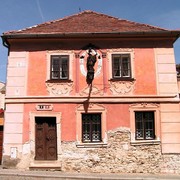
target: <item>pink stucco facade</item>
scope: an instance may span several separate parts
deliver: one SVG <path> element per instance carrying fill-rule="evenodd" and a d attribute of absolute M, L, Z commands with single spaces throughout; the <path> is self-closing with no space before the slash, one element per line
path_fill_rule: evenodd
<path fill-rule="evenodd" d="M 21 154 L 28 154 L 35 153 L 33 141 L 35 135 L 34 126 L 30 121 L 35 121 L 35 116 L 58 116 L 57 113 L 60 113 L 60 128 L 57 132 L 60 141 L 65 142 L 76 142 L 81 143 L 81 123 L 78 119 L 82 112 L 98 112 L 103 113 L 102 121 L 104 122 L 102 129 L 103 144 L 108 143 L 107 132 L 121 127 L 130 129 L 131 133 L 131 142 L 136 143 L 134 136 L 135 132 L 134 112 L 140 110 L 144 111 L 149 110 L 156 112 L 155 123 L 156 142 L 162 143 L 162 153 L 180 153 L 180 117 L 180 109 L 178 96 L 178 89 L 175 68 L 175 62 L 173 48 L 148 48 L 138 47 L 138 42 L 129 43 L 129 46 L 133 44 L 133 48 L 128 47 L 124 48 L 117 44 L 115 48 L 110 48 L 95 49 L 100 57 L 95 66 L 95 77 L 92 84 L 91 90 L 86 81 L 86 68 L 87 50 L 78 49 L 87 43 L 79 41 L 75 47 L 56 49 L 45 50 L 47 45 L 54 47 L 52 42 L 44 43 L 31 48 L 31 42 L 26 45 L 13 45 L 8 58 L 7 87 L 6 100 L 6 121 L 4 141 L 4 156 L 8 156 L 17 157 Z M 112 65 L 111 58 L 112 54 L 118 54 L 121 53 L 127 53 L 131 55 L 131 65 L 132 81 L 112 81 Z M 70 81 L 50 81 L 50 56 L 55 54 L 58 55 L 69 55 L 70 59 Z M 48 105 L 52 106 L 51 110 L 42 110 L 37 109 L 37 105 Z M 93 44 L 98 44 L 98 41 L 94 41 Z M 109 41 L 107 48 L 112 44 Z M 84 59 L 79 58 L 84 54 Z M 66 46 L 70 45 L 67 42 Z"/>

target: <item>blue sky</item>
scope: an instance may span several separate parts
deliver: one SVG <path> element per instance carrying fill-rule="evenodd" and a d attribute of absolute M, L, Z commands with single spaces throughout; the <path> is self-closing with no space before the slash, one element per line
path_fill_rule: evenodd
<path fill-rule="evenodd" d="M 12 30 L 18 30 L 48 21 L 57 19 L 74 14 L 79 13 L 79 11 L 90 10 L 102 13 L 116 17 L 142 23 L 153 25 L 172 30 L 180 30 L 180 0 L 0 0 L 0 34 L 7 31 Z M 5 82 L 6 80 L 7 49 L 0 44 L 0 81 Z M 180 63 L 180 37 L 174 44 L 175 49 L 175 53 L 176 63 Z"/>

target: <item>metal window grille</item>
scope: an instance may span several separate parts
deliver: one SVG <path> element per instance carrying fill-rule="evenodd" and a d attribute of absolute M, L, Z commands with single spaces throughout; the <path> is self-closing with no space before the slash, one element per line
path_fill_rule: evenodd
<path fill-rule="evenodd" d="M 101 140 L 101 114 L 99 113 L 95 114 L 82 114 L 82 142 L 86 143 L 87 141 L 87 143 L 92 142 L 100 142 Z"/>
<path fill-rule="evenodd" d="M 135 117 L 136 139 L 138 140 L 142 140 L 155 139 L 155 133 L 154 116 L 154 112 L 152 111 L 145 111 L 143 112 L 135 112 Z"/>

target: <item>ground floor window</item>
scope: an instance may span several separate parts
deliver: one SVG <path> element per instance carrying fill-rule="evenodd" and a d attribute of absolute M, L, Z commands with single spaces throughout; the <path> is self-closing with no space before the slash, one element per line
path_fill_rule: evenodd
<path fill-rule="evenodd" d="M 95 142 L 100 142 L 102 141 L 101 136 L 102 132 L 101 131 L 101 113 L 83 113 L 82 116 L 82 142 L 86 143 Z"/>
<path fill-rule="evenodd" d="M 135 114 L 135 135 L 136 140 L 150 140 L 155 139 L 155 127 L 154 118 L 155 120 L 154 115 L 154 111 L 136 111 Z"/>

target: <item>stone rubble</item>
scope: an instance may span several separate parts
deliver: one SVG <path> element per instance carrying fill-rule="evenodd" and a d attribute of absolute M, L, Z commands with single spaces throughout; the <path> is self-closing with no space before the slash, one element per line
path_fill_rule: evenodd
<path fill-rule="evenodd" d="M 61 156 L 62 162 L 62 171 L 78 172 L 89 173 L 87 172 L 94 173 L 152 173 L 156 174 L 161 173 L 173 173 L 180 174 L 180 155 L 173 154 L 169 155 L 168 154 L 164 155 L 161 152 L 161 144 L 131 145 L 130 140 L 130 129 L 121 128 L 113 131 L 108 131 L 108 142 L 107 147 L 97 148 L 92 147 L 84 148 L 86 147 L 81 148 L 77 147 L 75 142 L 62 142 L 62 152 Z"/>

